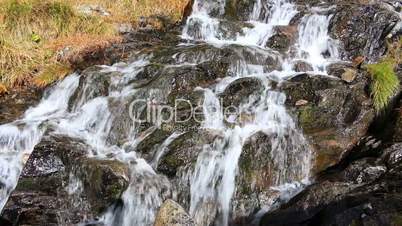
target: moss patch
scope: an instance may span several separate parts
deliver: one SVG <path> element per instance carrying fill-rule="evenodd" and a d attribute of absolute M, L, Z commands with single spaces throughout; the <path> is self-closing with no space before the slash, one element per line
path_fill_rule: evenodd
<path fill-rule="evenodd" d="M 371 75 L 372 79 L 371 90 L 371 94 L 374 100 L 374 106 L 377 112 L 384 110 L 390 101 L 392 97 L 396 94 L 399 89 L 399 80 L 395 73 L 394 68 L 394 61 L 388 58 L 376 64 L 371 64 L 367 66 L 367 70 Z"/>

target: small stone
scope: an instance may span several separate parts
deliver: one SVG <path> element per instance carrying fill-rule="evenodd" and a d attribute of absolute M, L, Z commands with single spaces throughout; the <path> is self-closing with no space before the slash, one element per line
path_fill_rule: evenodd
<path fill-rule="evenodd" d="M 126 34 L 134 31 L 134 29 L 132 25 L 128 23 L 124 23 L 122 24 L 118 24 L 117 27 L 119 29 L 117 29 L 120 34 Z"/>
<path fill-rule="evenodd" d="M 293 66 L 293 70 L 297 72 L 304 72 L 313 71 L 313 67 L 308 63 L 304 61 L 298 60 L 300 61 L 296 61 Z"/>
<path fill-rule="evenodd" d="M 354 67 L 359 68 L 364 62 L 365 61 L 365 57 L 361 56 L 357 56 L 359 57 L 354 58 L 352 62 Z"/>
<path fill-rule="evenodd" d="M 185 212 L 184 208 L 174 201 L 172 200 L 166 200 L 162 205 L 160 208 L 156 218 L 154 226 L 193 226 L 195 225 L 189 214 Z"/>
<path fill-rule="evenodd" d="M 389 158 L 387 163 L 390 165 L 395 165 L 400 162 L 402 161 L 402 149 L 400 150 L 398 150 L 390 154 Z"/>
<path fill-rule="evenodd" d="M 295 104 L 295 106 L 303 106 L 308 104 L 309 102 L 306 100 L 301 99 L 303 100 L 298 100 Z"/>
<path fill-rule="evenodd" d="M 347 81 L 345 82 L 350 83 L 354 81 L 357 75 L 357 72 L 355 70 L 347 68 L 346 70 L 345 68 L 345 72 L 341 75 L 342 80 Z"/>
<path fill-rule="evenodd" d="M 8 92 L 7 87 L 1 83 L 0 84 L 0 96 L 4 94 L 7 94 Z"/>
<path fill-rule="evenodd" d="M 107 10 L 102 7 L 98 5 L 88 5 L 84 4 L 77 7 L 78 12 L 82 14 L 90 16 L 90 15 L 97 14 L 103 16 L 109 16 L 111 15 Z"/>

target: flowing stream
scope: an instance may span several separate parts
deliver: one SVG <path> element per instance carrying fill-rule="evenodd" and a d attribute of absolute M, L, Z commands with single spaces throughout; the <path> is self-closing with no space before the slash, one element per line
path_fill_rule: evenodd
<path fill-rule="evenodd" d="M 222 29 L 226 0 L 195 0 L 192 13 L 183 29 L 181 46 L 201 42 L 219 48 L 231 48 L 231 46 L 243 46 L 251 53 L 252 57 L 240 57 L 232 62 L 227 76 L 209 87 L 198 89 L 204 92 L 202 129 L 213 131 L 219 135 L 213 144 L 205 145 L 199 154 L 193 168 L 188 170 L 190 191 L 187 210 L 198 225 L 216 224 L 226 226 L 236 217 L 233 202 L 236 191 L 236 177 L 239 173 L 238 163 L 244 146 L 248 139 L 260 131 L 268 135 L 272 150 L 269 154 L 275 167 L 272 180 L 272 189 L 280 190 L 282 199 L 288 199 L 309 183 L 312 154 L 308 144 L 293 118 L 288 113 L 285 106 L 286 96 L 273 87 L 297 74 L 292 68 L 295 62 L 302 60 L 312 65 L 313 71 L 317 74 L 326 74 L 326 65 L 338 59 L 337 42 L 329 37 L 327 33 L 330 16 L 320 15 L 312 11 L 304 16 L 298 26 L 298 36 L 293 53 L 277 57 L 281 67 L 274 70 L 267 70 L 266 66 L 258 60 L 271 58 L 274 53 L 266 46 L 269 38 L 275 35 L 275 27 L 288 25 L 298 12 L 296 5 L 290 0 L 256 0 L 246 23 L 253 25 L 244 27 L 236 35 L 226 36 Z M 111 77 L 107 95 L 99 95 L 89 86 L 91 77 L 85 78 L 77 74 L 72 74 L 47 91 L 39 105 L 28 110 L 22 118 L 12 123 L 0 126 L 0 210 L 6 203 L 8 197 L 15 188 L 25 161 L 45 133 L 53 133 L 81 139 L 91 147 L 87 156 L 99 158 L 116 159 L 126 163 L 130 169 L 130 185 L 122 197 L 124 205 L 120 208 L 112 208 L 100 219 L 107 225 L 152 225 L 158 209 L 165 199 L 175 196 L 174 187 L 169 179 L 156 170 L 162 157 L 168 152 L 169 145 L 183 133 L 179 131 L 173 132 L 157 149 L 151 161 L 147 161 L 134 151 L 139 143 L 152 133 L 161 124 L 157 122 L 146 131 L 139 133 L 134 123 L 126 125 L 126 129 L 120 134 L 125 140 L 124 144 L 114 141 L 112 132 L 114 121 L 133 99 L 144 97 L 156 100 L 163 98 L 164 93 L 158 89 L 140 90 L 132 87 L 130 82 L 150 64 L 151 55 L 138 55 L 130 64 L 121 63 L 111 66 L 102 66 L 102 73 Z M 252 95 L 238 106 L 238 112 L 248 118 L 226 118 L 220 102 L 220 94 L 231 84 L 240 78 L 251 78 L 259 80 L 263 87 L 258 95 Z M 206 60 L 204 56 L 193 57 L 189 60 L 178 53 L 171 57 L 176 59 L 175 67 L 199 64 Z M 71 107 L 71 99 L 76 90 L 80 91 Z M 268 204 L 262 208 L 267 211 L 272 207 Z M 84 86 L 80 88 L 80 80 L 86 81 Z M 236 125 L 228 125 L 228 121 Z M 70 189 L 72 194 L 76 189 Z"/>

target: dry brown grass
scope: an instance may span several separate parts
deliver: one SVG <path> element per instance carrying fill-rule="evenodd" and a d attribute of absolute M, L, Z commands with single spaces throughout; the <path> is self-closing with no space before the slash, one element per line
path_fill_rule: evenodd
<path fill-rule="evenodd" d="M 136 24 L 140 17 L 147 17 L 153 15 L 165 16 L 177 21 L 181 19 L 182 12 L 188 0 L 74 0 L 0 0 L 0 83 L 4 87 L 20 86 L 30 84 L 45 86 L 63 77 L 71 71 L 70 59 L 95 51 L 121 41 L 116 31 L 116 24 L 125 23 Z M 100 6 L 110 13 L 110 16 L 102 16 L 97 14 L 85 15 L 79 12 L 79 6 L 92 5 Z M 70 50 L 65 54 L 59 54 L 66 48 Z"/>
<path fill-rule="evenodd" d="M 117 0 L 113 1 L 107 0 L 70 0 L 75 5 L 81 5 L 86 4 L 99 5 L 111 13 L 111 16 L 107 18 L 108 21 L 115 22 L 121 22 L 136 23 L 140 17 L 148 17 L 153 15 L 157 15 L 170 17 L 174 21 L 181 20 L 182 13 L 189 0 Z"/>

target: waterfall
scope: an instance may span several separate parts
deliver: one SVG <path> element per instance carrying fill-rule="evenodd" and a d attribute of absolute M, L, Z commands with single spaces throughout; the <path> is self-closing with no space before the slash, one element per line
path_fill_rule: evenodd
<path fill-rule="evenodd" d="M 272 76 L 280 79 L 284 79 L 293 73 L 285 60 L 283 64 L 283 71 L 276 71 L 269 74 L 263 72 L 260 67 L 252 65 L 242 60 L 235 65 L 234 75 L 230 78 L 224 79 L 215 87 L 215 92 L 209 89 L 205 90 L 204 105 L 205 122 L 203 126 L 208 129 L 224 131 L 224 139 L 212 146 L 206 146 L 203 151 L 198 157 L 191 183 L 191 201 L 190 212 L 198 225 L 210 224 L 210 218 L 214 219 L 218 211 L 219 225 L 228 225 L 231 211 L 231 203 L 235 189 L 235 180 L 237 172 L 237 166 L 242 150 L 245 141 L 259 130 L 272 135 L 272 156 L 278 169 L 273 182 L 287 197 L 292 195 L 288 193 L 300 191 L 286 184 L 298 181 L 309 181 L 312 154 L 305 139 L 284 107 L 286 96 L 273 90 L 267 85 L 258 102 L 251 97 L 248 103 L 242 105 L 239 109 L 252 109 L 250 114 L 254 116 L 252 121 L 233 128 L 224 127 L 223 116 L 216 96 L 238 77 L 251 76 L 261 79 L 267 84 L 264 78 Z M 182 37 L 189 39 L 201 40 L 213 44 L 227 45 L 236 44 L 265 48 L 265 43 L 273 35 L 274 27 L 280 25 L 288 25 L 291 20 L 297 13 L 295 5 L 287 1 L 281 0 L 267 1 L 257 0 L 250 16 L 250 22 L 255 26 L 251 28 L 244 28 L 242 34 L 238 34 L 236 39 L 225 39 L 219 32 L 219 18 L 204 14 L 209 9 L 201 10 L 197 8 L 189 18 Z M 336 44 L 328 35 L 329 16 L 314 15 L 304 17 L 299 28 L 299 37 L 297 41 L 298 52 L 297 59 L 302 59 L 312 64 L 314 71 L 324 72 L 329 58 L 333 59 L 337 58 Z M 197 28 L 192 20 L 196 17 L 200 24 L 210 24 L 213 20 L 213 32 L 203 29 L 199 29 L 197 35 L 191 37 L 189 30 Z M 251 73 L 249 68 L 259 68 Z M 204 12 L 203 17 L 198 16 L 200 11 Z M 322 56 L 328 51 L 329 57 Z M 285 188 L 289 188 L 289 192 L 285 192 Z"/>
<path fill-rule="evenodd" d="M 338 54 L 337 45 L 336 41 L 329 37 L 328 33 L 328 29 L 329 23 L 331 16 L 312 14 L 314 15 L 305 16 L 303 19 L 299 28 L 298 47 L 298 58 L 304 60 L 312 65 L 315 72 L 325 72 L 325 67 L 329 64 L 330 60 L 334 60 L 338 58 Z"/>
<path fill-rule="evenodd" d="M 13 123 L 0 126 L 0 206 L 0 210 L 4 207 L 10 194 L 15 188 L 17 184 L 19 176 L 22 170 L 24 164 L 34 148 L 40 141 L 44 132 L 44 128 L 40 126 L 44 121 L 54 118 L 61 117 L 67 108 L 69 99 L 78 86 L 79 76 L 73 74 L 58 84 L 46 93 L 38 106 L 28 109 L 23 118 Z"/>
<path fill-rule="evenodd" d="M 338 58 L 336 41 L 331 39 L 328 34 L 329 16 L 312 13 L 303 17 L 298 28 L 298 38 L 295 47 L 297 53 L 283 57 L 267 47 L 267 41 L 274 35 L 276 26 L 287 26 L 298 12 L 296 5 L 289 0 L 256 0 L 247 21 L 240 21 L 246 24 L 235 36 L 226 37 L 222 30 L 226 4 L 226 0 L 195 0 L 192 13 L 182 31 L 183 45 L 179 45 L 178 52 L 168 58 L 176 62 L 157 70 L 163 70 L 171 68 L 193 66 L 209 60 L 207 54 L 198 56 L 186 55 L 179 47 L 196 45 L 200 42 L 220 49 L 232 49 L 239 57 L 231 60 L 227 76 L 218 80 L 206 88 L 197 88 L 204 93 L 202 107 L 204 118 L 200 128 L 219 134 L 212 143 L 203 145 L 194 164 L 188 172 L 189 199 L 188 210 L 198 225 L 208 225 L 213 224 L 227 226 L 235 216 L 233 202 L 239 170 L 238 164 L 245 144 L 253 135 L 262 132 L 267 135 L 272 151 L 264 154 L 269 155 L 275 168 L 273 173 L 271 189 L 280 191 L 282 200 L 287 200 L 302 189 L 309 182 L 312 154 L 307 142 L 292 116 L 288 113 L 285 105 L 286 95 L 276 89 L 276 85 L 297 74 L 292 68 L 292 63 L 297 60 L 302 60 L 311 64 L 314 72 L 325 74 L 325 69 L 329 62 Z M 93 86 L 85 84 L 81 87 L 80 79 L 88 79 L 75 74 L 68 76 L 46 92 L 42 100 L 37 106 L 27 110 L 23 118 L 12 123 L 0 126 L 0 210 L 6 203 L 8 197 L 17 184 L 24 162 L 45 133 L 64 135 L 68 137 L 79 138 L 89 146 L 88 156 L 97 158 L 118 160 L 127 164 L 130 170 L 130 184 L 121 197 L 122 203 L 110 207 L 100 220 L 104 225 L 123 226 L 133 225 L 146 226 L 152 225 L 159 207 L 168 198 L 175 198 L 172 183 L 166 176 L 157 171 L 158 166 L 166 153 L 170 144 L 181 135 L 183 131 L 173 131 L 160 143 L 150 161 L 136 151 L 138 144 L 149 136 L 161 126 L 160 120 L 153 121 L 151 127 L 141 132 L 134 122 L 124 123 L 118 142 L 112 140 L 113 127 L 131 101 L 144 98 L 152 99 L 155 103 L 167 102 L 167 94 L 156 87 L 145 89 L 138 88 L 133 80 L 151 64 L 152 55 L 137 55 L 129 64 L 119 63 L 112 66 L 102 66 L 101 75 L 109 78 L 105 94 L 98 94 Z M 254 79 L 262 84 L 258 94 L 247 97 L 237 106 L 240 114 L 248 117 L 226 118 L 220 96 L 232 83 L 245 78 Z M 67 189 L 72 196 L 78 190 L 83 189 L 73 177 L 71 184 Z M 266 64 L 277 60 L 280 66 L 268 71 Z M 272 208 L 268 203 L 263 203 L 262 209 L 266 211 Z M 78 96 L 73 97 L 77 90 L 81 91 Z"/>

